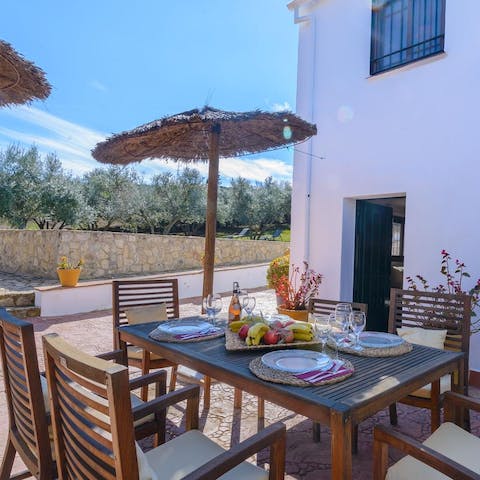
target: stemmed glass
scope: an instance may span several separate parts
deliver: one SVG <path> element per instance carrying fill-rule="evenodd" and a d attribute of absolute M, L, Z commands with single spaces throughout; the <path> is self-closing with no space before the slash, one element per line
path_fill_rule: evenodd
<path fill-rule="evenodd" d="M 212 325 L 216 325 L 216 316 L 222 309 L 222 299 L 220 294 L 209 294 L 207 297 L 203 298 L 203 307 L 207 314 L 208 320 Z"/>
<path fill-rule="evenodd" d="M 315 331 L 317 336 L 321 342 L 322 351 L 324 354 L 326 344 L 329 336 L 331 332 L 332 328 L 329 315 L 321 314 L 313 314 L 314 319 Z"/>
<path fill-rule="evenodd" d="M 335 322 L 340 328 L 343 333 L 343 338 L 339 341 L 339 345 L 348 343 L 348 336 L 350 321 L 350 316 L 352 312 L 351 304 L 347 303 L 338 303 L 335 308 Z"/>
<path fill-rule="evenodd" d="M 247 295 L 243 297 L 242 302 L 242 307 L 247 315 L 250 316 L 255 308 L 256 304 L 256 300 L 255 297 L 252 297 Z"/>
<path fill-rule="evenodd" d="M 362 348 L 359 344 L 359 339 L 360 333 L 364 330 L 366 323 L 366 317 L 364 312 L 360 311 L 353 311 L 350 315 L 350 327 L 355 337 L 355 341 L 353 349 L 358 350 L 362 350 Z"/>

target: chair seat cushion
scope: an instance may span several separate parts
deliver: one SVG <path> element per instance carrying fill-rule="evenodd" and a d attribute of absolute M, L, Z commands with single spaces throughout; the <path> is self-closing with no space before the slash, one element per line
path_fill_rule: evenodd
<path fill-rule="evenodd" d="M 44 400 L 46 413 L 50 413 L 50 406 L 49 397 L 48 384 L 46 378 L 42 375 L 40 375 L 40 380 L 42 393 Z"/>
<path fill-rule="evenodd" d="M 129 324 L 135 324 L 148 323 L 156 321 L 164 321 L 168 319 L 167 309 L 167 305 L 163 303 L 158 305 L 151 305 L 136 307 L 125 310 L 125 312 Z"/>
<path fill-rule="evenodd" d="M 127 347 L 127 354 L 128 358 L 142 360 L 143 356 L 143 348 L 131 345 Z M 162 357 L 151 353 L 150 355 L 150 359 L 153 360 L 158 360 L 164 358 Z"/>
<path fill-rule="evenodd" d="M 191 430 L 145 453 L 146 458 L 151 468 L 159 478 L 163 478 L 171 480 L 179 480 L 192 471 L 201 466 L 220 454 L 224 453 L 224 449 L 197 430 Z M 219 478 L 226 480 L 261 480 L 267 480 L 269 472 L 245 461 L 242 463 Z"/>
<path fill-rule="evenodd" d="M 444 349 L 444 345 L 447 333 L 447 330 L 430 329 L 426 329 L 418 327 L 403 327 L 397 329 L 398 335 L 410 343 L 441 349 Z"/>
<path fill-rule="evenodd" d="M 428 384 L 421 388 L 409 395 L 423 398 L 431 398 L 431 384 Z M 441 394 L 447 391 L 451 391 L 451 375 L 449 374 L 441 377 L 440 380 L 440 392 Z"/>
<path fill-rule="evenodd" d="M 134 427 L 136 427 L 145 423 L 152 421 L 154 421 L 155 417 L 154 414 L 150 414 L 135 421 L 134 422 Z M 133 408 L 143 405 L 145 402 L 141 400 L 138 396 L 132 393 L 130 395 L 132 409 Z"/>
<path fill-rule="evenodd" d="M 476 472 L 480 474 L 480 438 L 469 433 L 452 423 L 447 422 L 441 425 L 424 443 L 424 444 Z M 393 465 L 388 470 L 386 479 L 390 480 L 417 479 L 425 480 L 442 479 L 449 479 L 445 475 L 410 456 L 406 456 Z"/>

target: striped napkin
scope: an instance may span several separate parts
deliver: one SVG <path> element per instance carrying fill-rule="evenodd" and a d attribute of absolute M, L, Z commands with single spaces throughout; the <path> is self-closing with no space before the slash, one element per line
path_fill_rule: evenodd
<path fill-rule="evenodd" d="M 205 329 L 194 333 L 190 333 L 180 334 L 174 335 L 174 338 L 180 340 L 186 340 L 204 337 L 213 335 L 221 332 L 223 329 L 219 327 L 210 327 L 212 328 Z"/>
<path fill-rule="evenodd" d="M 353 370 L 346 367 L 343 361 L 339 360 L 334 360 L 331 366 L 326 370 L 314 370 L 298 374 L 294 374 L 294 376 L 309 383 L 316 383 L 333 379 L 353 372 Z"/>

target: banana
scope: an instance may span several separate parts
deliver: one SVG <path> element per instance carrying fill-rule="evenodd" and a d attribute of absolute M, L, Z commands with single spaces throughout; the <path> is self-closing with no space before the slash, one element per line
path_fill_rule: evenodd
<path fill-rule="evenodd" d="M 294 332 L 294 338 L 295 340 L 304 341 L 309 341 L 313 340 L 313 334 L 308 334 L 296 332 Z"/>
<path fill-rule="evenodd" d="M 268 325 L 262 322 L 258 322 L 250 327 L 246 340 L 247 345 L 259 345 L 260 342 L 264 335 L 269 329 Z"/>
<path fill-rule="evenodd" d="M 286 328 L 294 332 L 294 333 L 297 332 L 306 334 L 311 333 L 313 334 L 313 325 L 309 323 L 300 321 L 296 321 L 296 322 L 286 326 L 285 328 Z"/>
<path fill-rule="evenodd" d="M 241 327 L 249 322 L 245 320 L 238 320 L 230 323 L 229 326 L 230 330 L 235 333 L 239 331 Z"/>

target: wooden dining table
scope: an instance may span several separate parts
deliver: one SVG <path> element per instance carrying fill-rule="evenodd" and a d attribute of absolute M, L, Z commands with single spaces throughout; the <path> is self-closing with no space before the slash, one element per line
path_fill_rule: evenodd
<path fill-rule="evenodd" d="M 332 479 L 352 479 L 352 427 L 410 393 L 450 372 L 463 368 L 463 353 L 442 350 L 414 345 L 412 351 L 403 355 L 378 358 L 345 354 L 340 355 L 352 363 L 355 370 L 352 376 L 342 381 L 330 385 L 301 387 L 268 382 L 258 378 L 249 369 L 249 362 L 265 353 L 265 350 L 226 351 L 224 337 L 194 342 L 177 343 L 154 340 L 148 335 L 158 324 L 152 323 L 119 327 L 121 341 L 134 344 L 174 362 L 191 368 L 213 378 L 291 410 L 329 427 L 331 431 Z M 310 345 L 309 350 L 320 350 L 320 345 Z M 457 389 L 462 389 L 464 385 L 459 385 Z"/>

